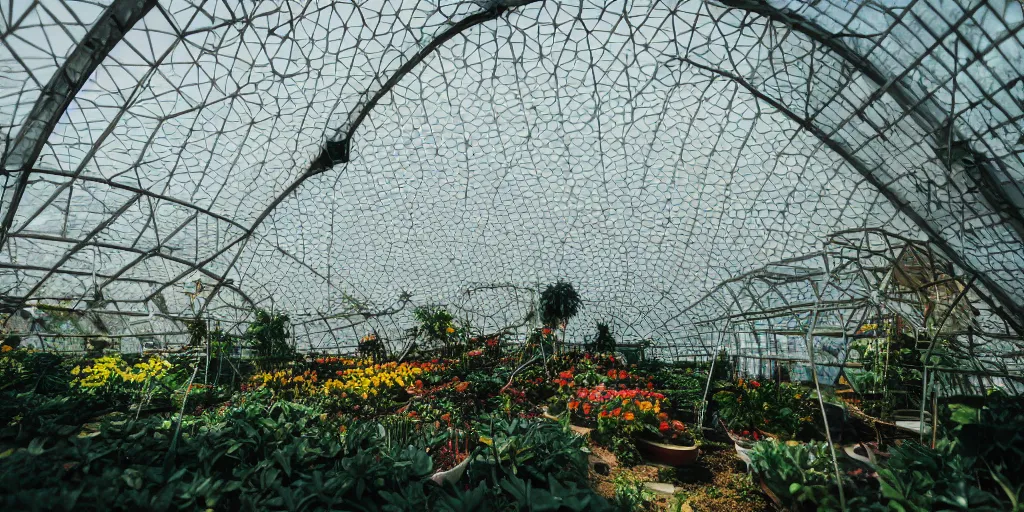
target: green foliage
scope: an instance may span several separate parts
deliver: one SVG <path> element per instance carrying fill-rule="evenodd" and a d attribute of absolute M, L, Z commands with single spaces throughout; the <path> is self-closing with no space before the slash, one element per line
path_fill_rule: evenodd
<path fill-rule="evenodd" d="M 973 472 L 973 460 L 956 452 L 954 443 L 940 441 L 935 450 L 910 442 L 894 447 L 886 467 L 878 468 L 878 475 L 881 486 L 881 492 L 891 510 L 910 512 L 924 512 L 934 510 L 973 510 L 981 512 L 994 512 L 1005 509 L 994 495 L 981 489 Z"/>
<path fill-rule="evenodd" d="M 275 366 L 295 359 L 296 355 L 294 350 L 288 343 L 289 334 L 287 327 L 290 318 L 284 314 L 273 314 L 263 310 L 255 310 L 255 319 L 246 330 L 245 339 L 251 347 L 259 365 L 266 368 Z"/>
<path fill-rule="evenodd" d="M 989 397 L 985 406 L 976 412 L 976 419 L 956 426 L 951 433 L 951 437 L 957 440 L 958 451 L 966 457 L 985 461 L 988 467 L 998 473 L 1003 473 L 1012 485 L 1017 486 L 1024 484 L 1024 472 L 1020 471 L 1024 455 L 1024 401 L 999 394 L 994 394 Z"/>
<path fill-rule="evenodd" d="M 812 402 L 808 398 L 809 391 L 788 383 L 778 385 L 771 381 L 761 382 L 754 380 L 746 381 L 740 379 L 737 385 L 714 395 L 720 417 L 732 431 L 751 430 L 760 430 L 779 435 L 787 439 L 793 439 L 799 437 L 811 437 L 814 431 L 816 421 L 820 422 L 820 412 L 816 413 Z"/>
<path fill-rule="evenodd" d="M 443 306 L 420 306 L 412 312 L 419 325 L 416 329 L 416 335 L 424 341 L 427 349 L 439 347 L 443 350 L 442 355 L 446 357 L 453 357 L 459 353 L 461 348 L 461 342 L 465 329 L 456 325 L 454 317 Z"/>
<path fill-rule="evenodd" d="M 809 508 L 821 511 L 840 510 L 840 505 L 835 487 L 835 476 L 832 466 L 831 454 L 826 443 L 789 444 L 767 441 L 763 441 L 755 444 L 750 453 L 752 470 L 762 478 L 765 484 L 784 504 L 804 509 Z"/>
<path fill-rule="evenodd" d="M 616 346 L 616 341 L 611 333 L 608 324 L 597 322 L 597 333 L 595 338 L 588 351 L 595 353 L 610 353 L 615 352 Z"/>
<path fill-rule="evenodd" d="M 614 435 L 610 437 L 610 440 L 604 442 L 615 456 L 618 463 L 626 467 L 630 467 L 635 466 L 641 463 L 643 459 L 637 447 L 633 436 Z"/>
<path fill-rule="evenodd" d="M 560 280 L 556 283 L 549 285 L 540 295 L 541 320 L 545 326 L 554 327 L 565 323 L 577 315 L 579 310 L 582 306 L 582 301 L 574 288 L 572 284 Z"/>
<path fill-rule="evenodd" d="M 622 511 L 631 512 L 644 510 L 647 503 L 654 499 L 654 494 L 646 489 L 643 481 L 631 476 L 626 472 L 619 472 L 614 479 L 614 485 L 615 489 L 614 502 Z"/>

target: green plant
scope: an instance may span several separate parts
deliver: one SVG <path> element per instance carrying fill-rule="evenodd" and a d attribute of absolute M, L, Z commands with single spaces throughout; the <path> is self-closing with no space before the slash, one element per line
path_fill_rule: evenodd
<path fill-rule="evenodd" d="M 619 472 L 613 480 L 615 489 L 614 498 L 614 502 L 622 511 L 629 512 L 644 510 L 648 502 L 653 500 L 654 494 L 646 489 L 643 481 L 633 476 L 626 472 Z"/>
<path fill-rule="evenodd" d="M 831 455 L 826 444 L 814 442 L 805 444 L 791 444 L 768 441 L 763 441 L 755 444 L 749 454 L 752 470 L 762 478 L 766 486 L 786 505 L 801 509 L 815 509 L 820 511 L 839 510 L 840 506 L 834 480 L 835 476 L 832 466 Z"/>
<path fill-rule="evenodd" d="M 714 395 L 719 415 L 729 429 L 734 431 L 751 430 L 759 430 L 779 435 L 787 439 L 793 439 L 799 436 L 806 437 L 813 435 L 816 421 L 820 421 L 820 413 L 816 413 L 812 403 L 808 398 L 809 391 L 787 383 L 779 385 L 769 381 L 765 382 L 739 379 L 735 386 L 719 392 Z"/>
<path fill-rule="evenodd" d="M 254 315 L 254 320 L 248 327 L 245 334 L 245 339 L 252 349 L 258 365 L 265 368 L 273 367 L 292 360 L 298 355 L 288 343 L 289 334 L 287 327 L 290 318 L 284 314 L 273 314 L 263 310 L 255 310 Z"/>
<path fill-rule="evenodd" d="M 422 306 L 414 309 L 413 316 L 420 324 L 415 330 L 416 336 L 423 341 L 428 349 L 438 346 L 442 349 L 442 356 L 447 357 L 453 357 L 461 352 L 461 340 L 466 330 L 455 324 L 454 317 L 442 306 Z"/>
<path fill-rule="evenodd" d="M 563 344 L 567 322 L 578 314 L 579 310 L 582 306 L 582 301 L 573 286 L 569 283 L 560 280 L 556 283 L 550 285 L 541 293 L 539 301 L 542 323 L 546 326 L 553 328 L 559 325 L 562 329 Z M 558 352 L 557 344 L 554 352 Z"/>
<path fill-rule="evenodd" d="M 957 454 L 955 443 L 941 440 L 934 450 L 915 443 L 904 443 L 893 448 L 887 464 L 877 469 L 882 494 L 890 509 L 912 512 L 923 512 L 933 510 L 971 510 L 987 512 L 994 512 L 1006 509 L 994 495 L 979 488 L 973 469 L 973 459 Z"/>
<path fill-rule="evenodd" d="M 597 333 L 593 342 L 588 348 L 588 351 L 595 353 L 611 353 L 615 351 L 616 347 L 616 341 L 611 333 L 608 324 L 597 322 Z"/>

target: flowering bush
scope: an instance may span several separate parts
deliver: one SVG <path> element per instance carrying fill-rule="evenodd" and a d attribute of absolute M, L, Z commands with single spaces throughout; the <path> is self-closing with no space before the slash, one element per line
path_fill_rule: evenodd
<path fill-rule="evenodd" d="M 344 364 L 346 368 L 335 371 L 333 377 L 326 377 L 313 370 L 306 370 L 300 373 L 294 370 L 280 370 L 272 372 L 263 372 L 253 375 L 243 390 L 258 389 L 269 389 L 294 399 L 317 397 L 332 397 L 344 399 L 348 402 L 370 399 L 376 397 L 393 397 L 394 393 L 410 388 L 423 387 L 422 378 L 432 371 L 442 368 L 440 364 L 415 362 L 374 364 L 369 360 L 343 359 L 334 362 L 327 358 L 320 358 L 316 360 L 318 364 Z M 347 367 L 349 363 L 357 366 Z"/>
<path fill-rule="evenodd" d="M 159 379 L 165 376 L 172 365 L 167 361 L 159 357 L 153 356 L 146 360 L 130 365 L 118 356 L 114 355 L 97 358 L 88 366 L 75 366 L 70 373 L 75 377 L 74 384 L 83 388 L 95 389 L 120 383 L 135 384 L 144 384 L 153 379 Z"/>
<path fill-rule="evenodd" d="M 383 391 L 395 389 L 404 389 L 415 384 L 419 377 L 436 369 L 436 365 L 432 363 L 405 362 L 401 363 L 392 362 L 337 371 L 337 378 L 333 378 L 324 382 L 324 393 L 344 396 L 354 396 L 366 399 L 370 397 L 379 395 Z"/>
<path fill-rule="evenodd" d="M 644 423 L 653 423 L 661 409 L 661 405 L 664 395 L 646 390 L 635 389 L 617 390 L 608 388 L 602 384 L 590 389 L 578 389 L 567 405 L 571 418 L 583 424 L 594 425 L 603 432 L 612 432 L 626 434 L 640 431 Z"/>
<path fill-rule="evenodd" d="M 786 438 L 793 438 L 805 428 L 813 426 L 813 406 L 806 398 L 807 391 L 796 386 L 786 383 L 778 385 L 772 382 L 739 379 L 733 388 L 715 393 L 714 398 L 718 406 L 720 416 L 728 428 L 735 432 L 746 430 L 770 432 Z"/>

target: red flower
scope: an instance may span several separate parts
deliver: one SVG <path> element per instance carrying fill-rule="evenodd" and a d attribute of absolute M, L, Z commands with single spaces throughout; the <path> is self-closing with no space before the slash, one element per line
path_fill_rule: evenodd
<path fill-rule="evenodd" d="M 750 385 L 754 387 L 754 388 L 758 388 L 762 385 L 757 381 L 754 380 L 750 381 Z"/>
<path fill-rule="evenodd" d="M 608 371 L 607 374 L 609 378 L 614 379 L 616 378 L 617 374 L 616 370 L 612 369 Z"/>
<path fill-rule="evenodd" d="M 618 378 L 621 379 L 626 379 L 628 376 L 628 372 L 627 372 L 624 370 L 620 370 L 618 374 Z"/>
<path fill-rule="evenodd" d="M 667 432 L 670 428 L 669 424 L 666 421 L 662 421 L 659 426 L 659 430 L 662 432 Z"/>
<path fill-rule="evenodd" d="M 552 333 L 552 329 L 546 327 L 542 329 L 542 334 L 546 336 L 551 334 Z"/>
<path fill-rule="evenodd" d="M 582 407 L 582 408 L 584 415 L 589 415 L 591 411 L 592 407 L 590 403 L 584 403 Z"/>
<path fill-rule="evenodd" d="M 611 412 L 612 416 L 618 417 L 621 413 L 621 407 L 617 407 Z"/>
<path fill-rule="evenodd" d="M 574 374 L 570 371 L 564 371 L 559 373 L 559 376 L 564 379 L 572 379 Z"/>
<path fill-rule="evenodd" d="M 654 383 L 649 381 L 647 384 L 647 389 L 653 389 L 654 387 Z"/>

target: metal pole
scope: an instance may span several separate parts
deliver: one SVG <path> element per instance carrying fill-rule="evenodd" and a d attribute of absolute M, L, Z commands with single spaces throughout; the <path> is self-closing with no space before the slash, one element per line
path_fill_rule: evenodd
<path fill-rule="evenodd" d="M 825 429 L 826 438 L 832 457 L 836 478 L 841 508 L 844 512 L 847 510 L 841 474 L 838 464 L 837 454 L 832 440 L 827 417 L 821 392 L 819 380 L 817 376 L 817 366 L 814 359 L 813 342 L 813 332 L 817 322 L 818 314 L 817 305 L 812 311 L 811 320 L 805 336 L 805 341 L 807 348 L 811 367 L 812 377 L 818 397 L 819 404 Z M 820 302 L 821 295 L 829 285 L 832 276 L 829 272 L 825 283 L 820 292 L 816 292 L 816 304 Z"/>
<path fill-rule="evenodd" d="M 700 413 L 698 416 L 698 427 L 703 427 L 704 423 L 704 417 L 706 410 L 707 400 L 711 382 L 720 346 L 725 336 L 725 330 L 728 329 L 728 321 L 725 328 L 719 333 L 719 340 L 713 350 L 711 362 L 709 368 L 709 372 L 702 400 Z"/>

